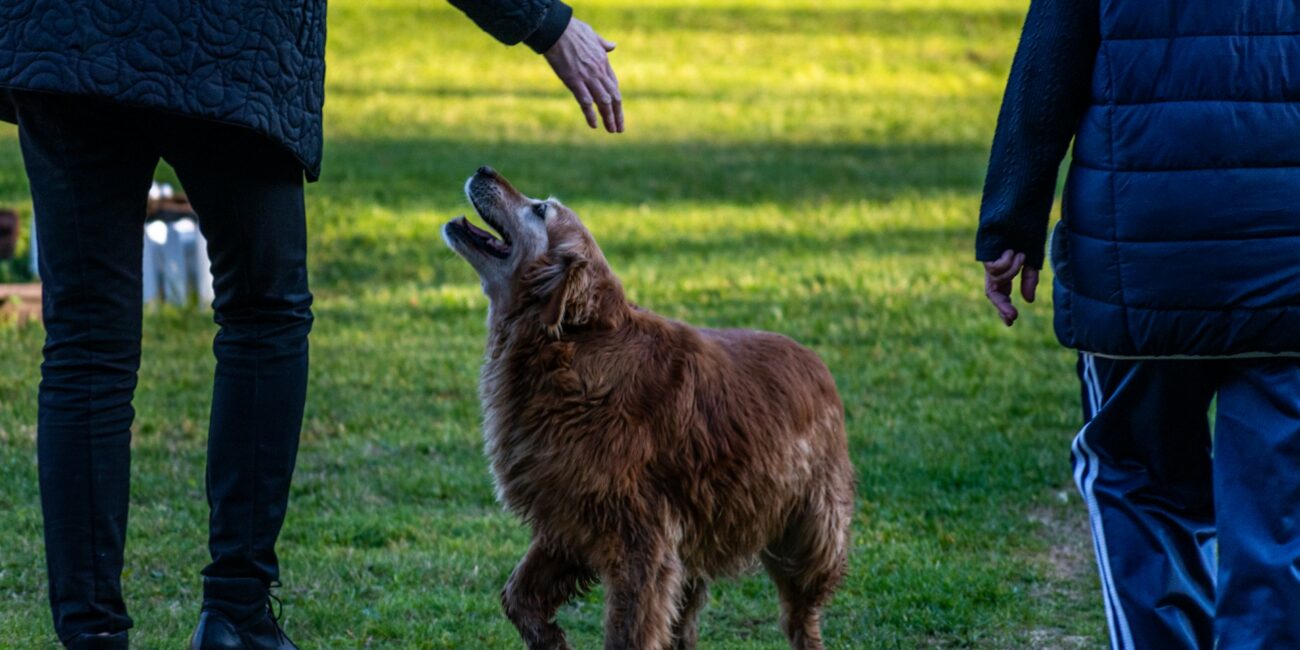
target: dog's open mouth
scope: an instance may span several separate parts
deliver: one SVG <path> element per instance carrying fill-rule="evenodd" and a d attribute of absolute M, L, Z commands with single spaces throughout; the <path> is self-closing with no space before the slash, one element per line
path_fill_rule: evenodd
<path fill-rule="evenodd" d="M 484 220 L 502 235 L 500 239 L 491 233 L 474 225 L 465 216 L 461 216 L 452 221 L 451 231 L 460 239 L 467 244 L 484 253 L 503 260 L 508 257 L 511 251 L 511 241 L 505 231 L 485 216 Z"/>

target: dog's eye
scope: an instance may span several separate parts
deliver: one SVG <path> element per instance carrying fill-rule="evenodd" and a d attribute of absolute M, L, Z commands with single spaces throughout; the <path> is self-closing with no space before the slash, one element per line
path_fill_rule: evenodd
<path fill-rule="evenodd" d="M 533 210 L 536 216 L 541 219 L 546 220 L 547 212 L 549 205 L 545 202 L 534 205 Z"/>

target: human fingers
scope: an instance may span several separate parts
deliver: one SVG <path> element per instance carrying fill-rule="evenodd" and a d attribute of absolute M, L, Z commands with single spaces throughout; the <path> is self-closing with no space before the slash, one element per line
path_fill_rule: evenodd
<path fill-rule="evenodd" d="M 1010 263 L 1005 269 L 993 274 L 998 281 L 1011 281 L 1023 268 L 1025 259 L 1025 255 L 1021 253 L 1015 253 L 1012 258 Z"/>
<path fill-rule="evenodd" d="M 990 261 L 984 262 L 986 271 L 995 274 L 1001 274 L 1011 267 L 1012 262 L 1016 253 L 1014 250 L 1008 249 L 1001 254 L 997 259 Z"/>
<path fill-rule="evenodd" d="M 563 80 L 570 90 L 583 112 L 589 127 L 594 129 L 598 127 L 598 118 L 591 92 L 581 80 L 566 78 Z"/>
<path fill-rule="evenodd" d="M 1030 303 L 1034 302 L 1041 270 L 1029 267 L 1023 269 L 1021 276 L 1021 295 L 1026 301 Z"/>
<path fill-rule="evenodd" d="M 985 292 L 987 298 L 997 311 L 999 316 L 1006 326 L 1011 326 L 1018 316 L 1018 312 L 1012 303 L 1010 295 L 1010 282 L 997 282 L 992 276 L 986 275 Z"/>
<path fill-rule="evenodd" d="M 588 82 L 589 87 L 592 95 L 595 99 L 595 103 L 605 127 L 606 131 L 611 133 L 616 132 L 617 122 L 613 107 L 613 96 L 605 89 L 601 80 L 597 79 Z"/>
<path fill-rule="evenodd" d="M 610 131 L 620 133 L 624 131 L 624 125 L 622 99 L 617 78 L 615 76 L 612 69 L 607 64 L 605 74 L 601 79 L 603 89 L 610 99 L 610 109 L 613 119 L 613 127 Z"/>

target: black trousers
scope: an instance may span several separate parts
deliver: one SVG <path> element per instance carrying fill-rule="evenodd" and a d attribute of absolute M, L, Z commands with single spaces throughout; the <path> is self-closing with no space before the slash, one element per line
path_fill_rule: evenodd
<path fill-rule="evenodd" d="M 196 211 L 209 246 L 215 290 L 214 313 L 219 329 L 213 348 L 217 360 L 209 434 L 207 477 L 211 562 L 205 569 L 205 606 L 238 608 L 266 597 L 267 586 L 279 578 L 275 544 L 285 516 L 305 401 L 311 297 L 307 283 L 305 219 L 301 165 L 272 142 L 244 129 L 81 98 L 15 92 L 21 144 L 33 197 L 44 294 L 46 338 L 39 398 L 38 455 L 50 598 L 56 631 L 64 641 L 83 632 L 117 632 L 131 627 L 120 585 L 127 520 L 132 401 L 140 358 L 142 307 L 142 226 L 155 167 L 161 158 L 172 164 Z"/>

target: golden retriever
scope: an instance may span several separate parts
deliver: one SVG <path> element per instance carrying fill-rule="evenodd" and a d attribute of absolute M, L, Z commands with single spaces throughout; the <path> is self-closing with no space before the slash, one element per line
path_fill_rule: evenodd
<path fill-rule="evenodd" d="M 778 588 L 782 607 L 781 625 L 793 649 L 822 648 L 819 613 L 844 575 L 855 485 L 847 448 L 842 406 L 831 374 L 815 354 L 781 335 L 754 331 L 699 329 L 655 315 L 630 303 L 592 236 L 572 211 L 557 201 L 527 198 L 486 166 L 467 181 L 466 192 L 475 209 L 500 238 L 460 217 L 443 226 L 443 240 L 477 270 L 489 301 L 488 338 L 480 386 L 486 444 L 499 500 L 531 526 L 532 544 L 502 590 L 503 607 L 530 649 L 568 648 L 563 632 L 553 620 L 558 608 L 599 580 L 606 586 L 605 645 L 606 649 L 693 649 L 697 635 L 696 620 L 710 580 L 737 573 L 760 559 Z"/>

